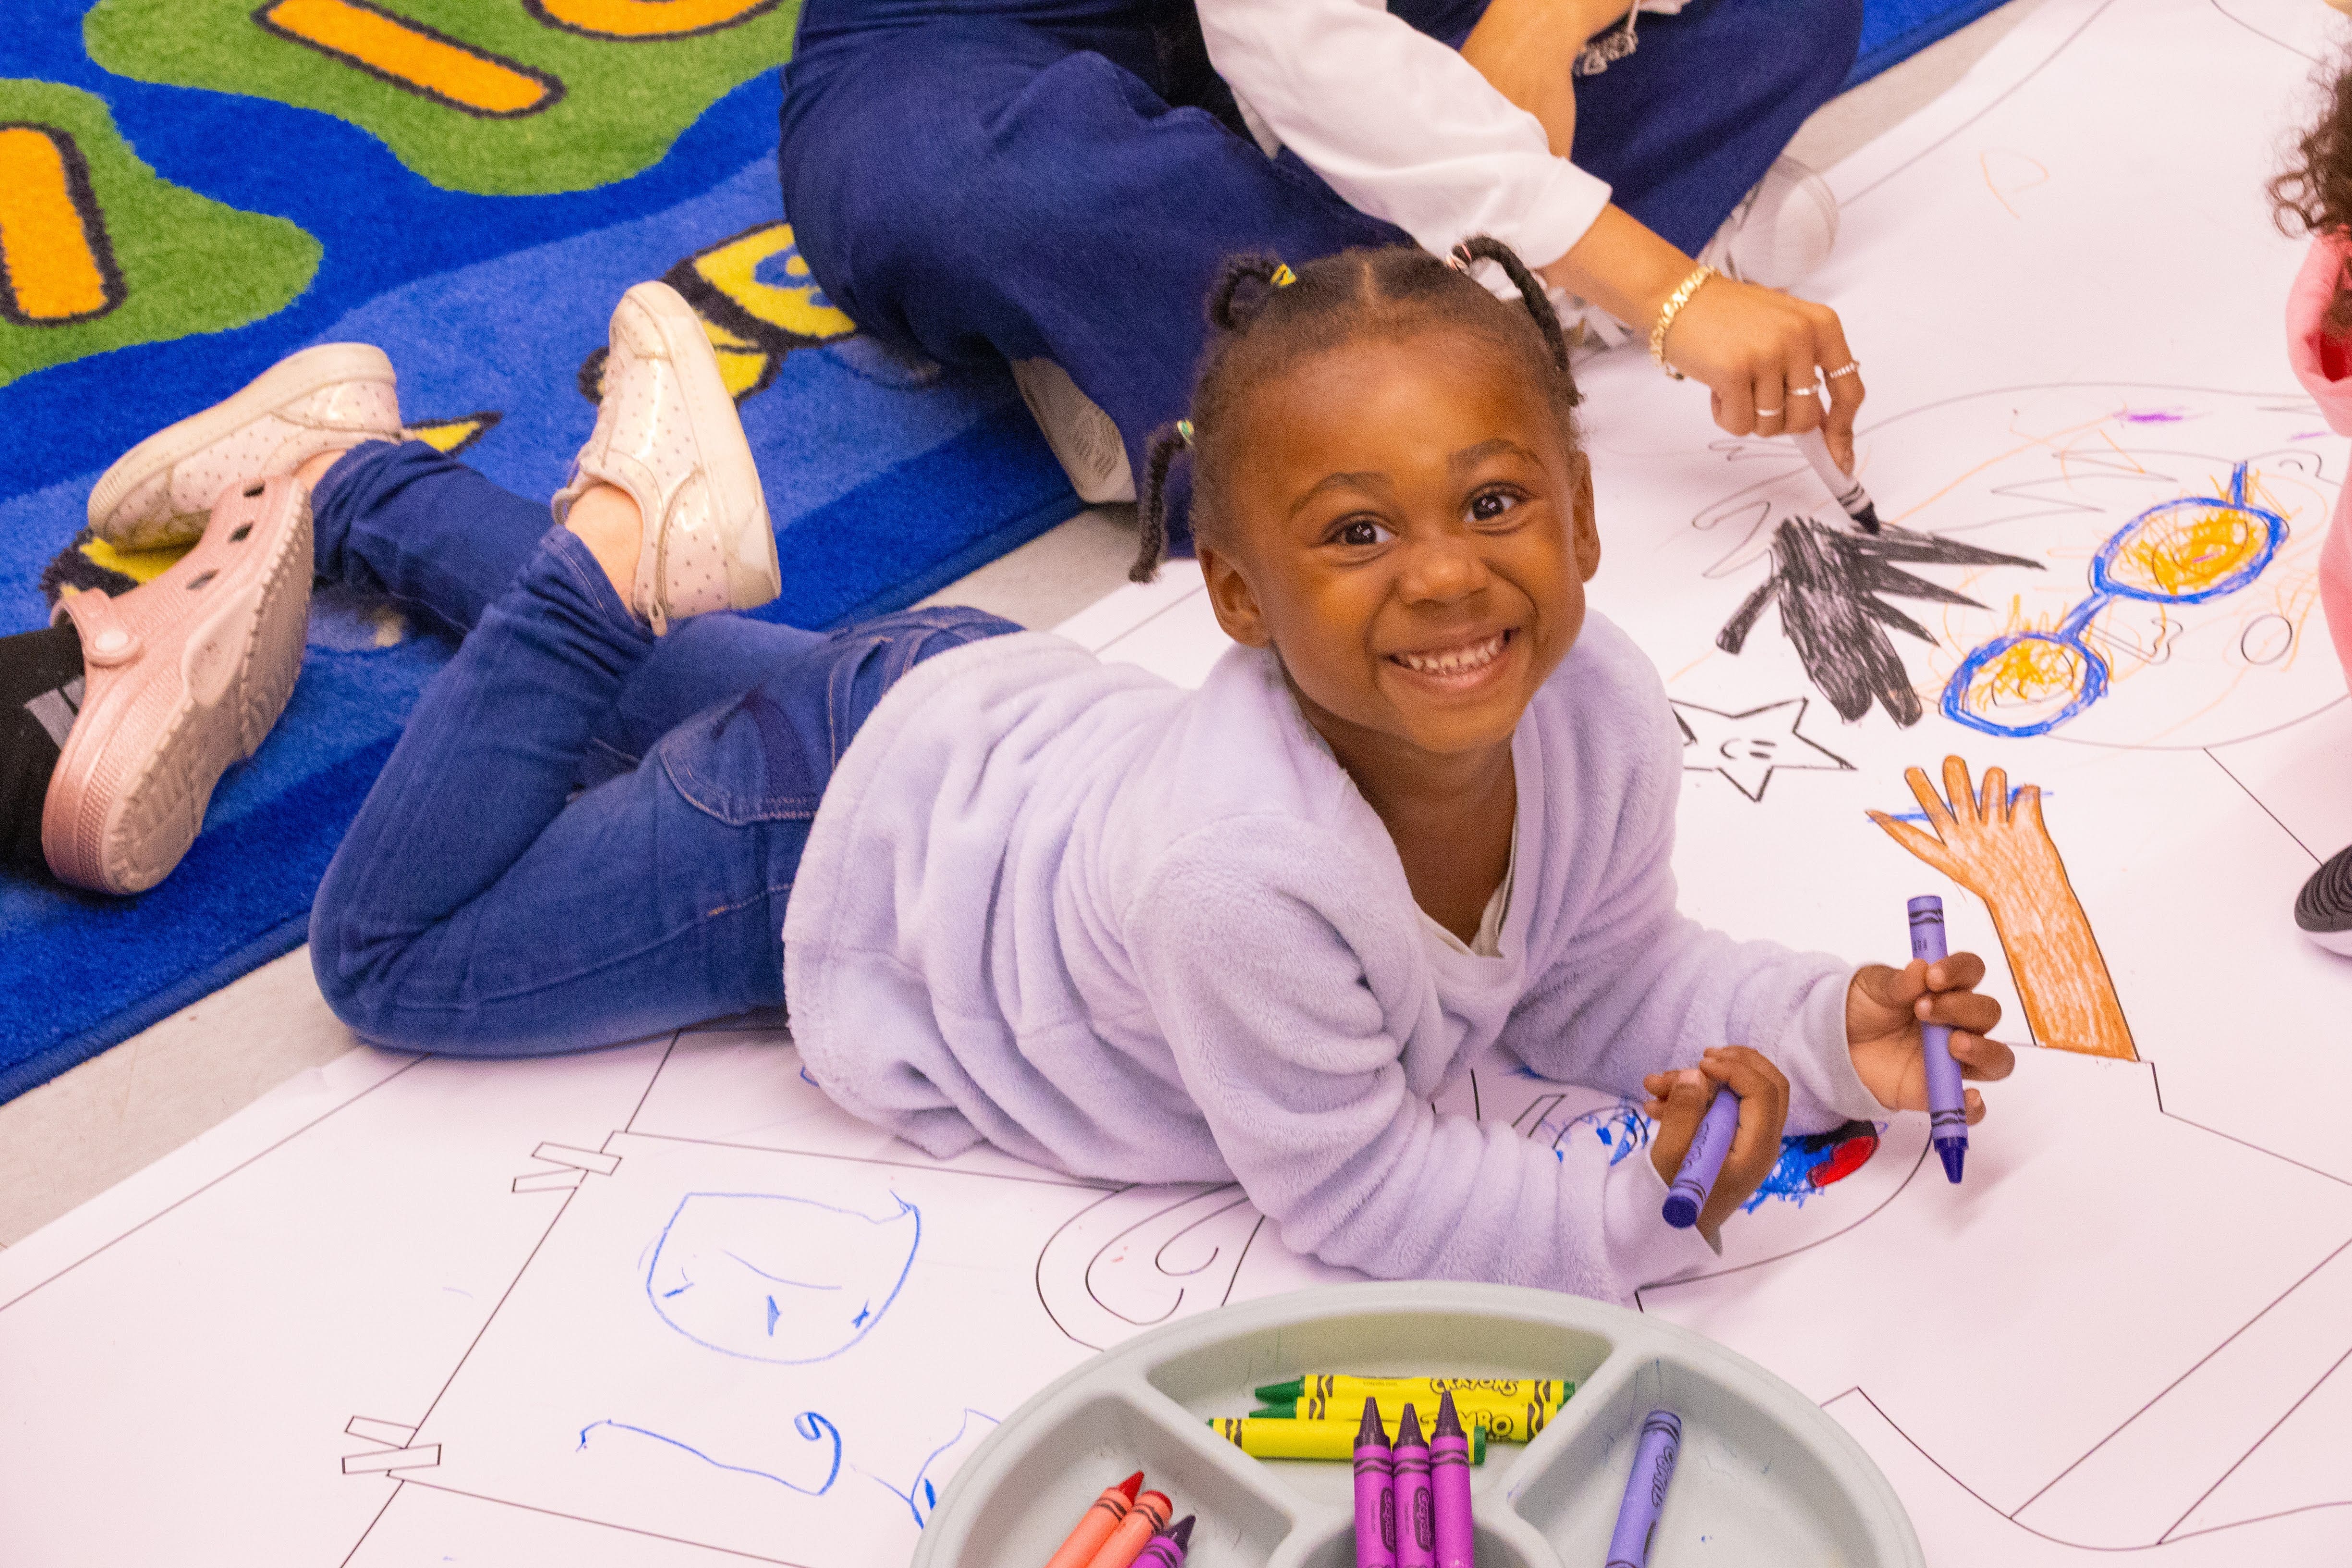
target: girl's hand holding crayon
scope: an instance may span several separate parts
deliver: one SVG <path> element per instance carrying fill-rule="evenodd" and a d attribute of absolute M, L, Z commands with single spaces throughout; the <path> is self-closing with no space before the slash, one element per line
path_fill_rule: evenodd
<path fill-rule="evenodd" d="M 1699 1213 L 1696 1228 L 1712 1243 L 1721 1224 L 1753 1194 L 1777 1163 L 1789 1105 L 1789 1080 L 1770 1060 L 1749 1047 L 1734 1046 L 1707 1049 L 1698 1068 L 1648 1075 L 1643 1085 L 1652 1098 L 1644 1109 L 1657 1125 L 1651 1145 L 1651 1158 L 1663 1181 L 1673 1184 L 1717 1088 L 1727 1088 L 1739 1100 L 1738 1124 L 1729 1151 Z"/>
<path fill-rule="evenodd" d="M 1864 1085 L 1889 1110 L 1923 1110 L 1929 1109 L 1927 1073 L 1922 1055 L 1921 1025 L 1937 1024 L 1950 1026 L 1949 1050 L 1969 1080 L 1990 1081 L 2007 1078 L 2016 1062 L 2011 1048 L 1986 1036 L 2001 1016 L 2000 1003 L 1975 991 L 1987 971 L 1983 961 L 1973 953 L 1959 952 L 1931 964 L 1916 959 L 1899 970 L 1878 964 L 1860 968 L 1851 984 L 1846 1003 L 1846 1026 L 1852 1061 Z M 1981 1095 L 1972 1088 L 1965 1092 L 1967 1121 L 1973 1126 L 1986 1110 Z"/>

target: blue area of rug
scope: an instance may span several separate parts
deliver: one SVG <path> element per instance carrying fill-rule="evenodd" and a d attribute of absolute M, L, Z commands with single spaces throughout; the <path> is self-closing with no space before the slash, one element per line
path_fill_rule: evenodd
<path fill-rule="evenodd" d="M 2002 5 L 2006 0 L 1865 0 L 1864 26 L 1856 60 L 1843 85 L 1849 89 L 1876 75 Z"/>
<path fill-rule="evenodd" d="M 411 423 L 497 414 L 465 459 L 517 493 L 541 498 L 556 488 L 594 419 L 580 374 L 621 291 L 729 238 L 782 222 L 773 158 L 780 89 L 769 72 L 720 99 L 647 171 L 598 190 L 551 196 L 480 197 L 434 188 L 354 124 L 259 100 L 135 82 L 99 70 L 80 49 L 81 0 L 33 0 L 15 16 L 5 76 L 37 76 L 99 94 L 141 157 L 166 179 L 232 205 L 290 217 L 320 240 L 325 253 L 310 289 L 286 309 L 240 330 L 135 346 L 58 365 L 0 386 L 0 633 L 42 625 L 41 569 L 75 537 L 96 472 L 145 433 L 216 399 L 293 349 L 322 341 L 373 341 L 391 354 Z M 317 882 L 423 688 L 451 649 L 382 605 L 327 594 L 313 610 L 310 655 L 289 710 L 257 755 L 223 778 L 194 849 L 164 884 L 134 900 L 106 899 L 0 878 L 0 1100 L 24 1091 L 301 942 Z M 910 363 L 857 335 L 778 352 L 739 405 L 777 523 L 785 593 L 763 616 L 819 627 L 905 605 L 1053 526 L 1079 507 L 1006 375 Z M 759 259 L 755 282 L 783 289 L 803 275 L 789 246 Z"/>
<path fill-rule="evenodd" d="M 599 190 L 548 196 L 488 198 L 439 190 L 404 168 L 372 135 L 344 121 L 252 98 L 142 83 L 100 71 L 82 52 L 80 0 L 26 0 L 11 10 L 8 74 L 68 83 L 100 96 L 140 156 L 165 179 L 233 206 L 287 216 L 320 240 L 325 254 L 311 287 L 288 308 L 242 329 L 127 348 L 35 373 L 0 388 L 0 633 L 41 625 L 40 570 L 75 535 L 95 473 L 148 431 L 215 400 L 295 348 L 319 341 L 374 341 L 393 355 L 411 421 L 499 415 L 467 459 L 519 494 L 545 496 L 593 423 L 578 375 L 622 289 L 728 237 L 781 220 L 772 162 L 779 91 L 771 74 L 747 83 L 712 106 L 652 169 Z M 167 882 L 138 899 L 107 900 L 11 879 L 0 885 L 0 1101 L 24 1091 L 301 942 L 318 879 L 446 646 L 377 607 L 328 596 L 314 614 L 311 651 L 289 711 L 258 755 L 224 778 L 196 847 Z M 907 605 L 1071 515 L 1077 504 L 1005 376 L 909 365 L 858 336 L 784 353 L 740 407 L 777 521 L 786 591 L 762 616 L 817 627 Z M 1863 80 L 1990 9 L 1997 0 L 1870 0 L 1853 81 Z M 760 262 L 761 281 L 782 285 L 793 258 L 784 250 Z"/>

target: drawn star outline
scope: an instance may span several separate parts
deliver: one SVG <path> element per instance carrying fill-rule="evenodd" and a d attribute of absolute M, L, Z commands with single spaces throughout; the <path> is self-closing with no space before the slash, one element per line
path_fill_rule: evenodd
<path fill-rule="evenodd" d="M 1675 700 L 1672 704 L 1685 739 L 1685 771 L 1718 773 L 1751 801 L 1760 803 L 1776 770 L 1853 771 L 1853 764 L 1801 732 L 1811 699 L 1800 697 L 1730 714 L 1693 702 Z"/>

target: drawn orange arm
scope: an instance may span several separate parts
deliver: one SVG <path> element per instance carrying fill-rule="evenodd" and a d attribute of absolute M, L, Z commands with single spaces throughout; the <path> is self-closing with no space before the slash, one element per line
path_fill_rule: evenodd
<path fill-rule="evenodd" d="M 2034 1038 L 2043 1047 L 2127 1060 L 2137 1060 L 2135 1044 L 2095 933 L 2042 816 L 2038 786 L 2022 786 L 2012 802 L 2003 769 L 1987 769 L 1979 794 L 1972 788 L 1966 762 L 1955 755 L 1945 761 L 1946 800 L 1919 768 L 1906 770 L 1906 780 L 1927 816 L 1932 834 L 1873 811 L 1872 819 L 1912 854 L 1986 900 Z"/>

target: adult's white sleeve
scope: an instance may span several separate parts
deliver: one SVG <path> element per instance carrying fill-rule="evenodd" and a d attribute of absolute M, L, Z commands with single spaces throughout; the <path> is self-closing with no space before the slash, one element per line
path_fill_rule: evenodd
<path fill-rule="evenodd" d="M 1549 266 L 1581 238 L 1610 201 L 1609 184 L 1550 153 L 1542 123 L 1501 95 L 1462 55 L 1367 0 L 1196 0 L 1210 59 L 1252 117 L 1319 174 L 1352 206 L 1405 230 L 1423 247 L 1442 256 L 1463 238 L 1486 233 L 1509 244 L 1530 266 Z"/>

